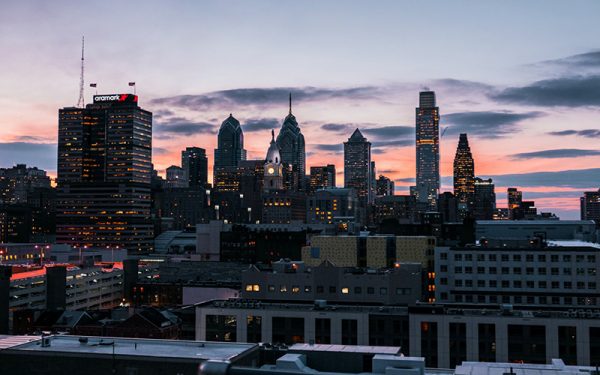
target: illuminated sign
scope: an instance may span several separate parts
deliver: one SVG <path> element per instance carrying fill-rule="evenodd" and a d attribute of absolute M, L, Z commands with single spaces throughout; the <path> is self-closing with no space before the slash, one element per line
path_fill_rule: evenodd
<path fill-rule="evenodd" d="M 93 96 L 93 99 L 94 103 L 101 102 L 112 102 L 133 103 L 137 103 L 138 99 L 138 95 L 128 94 L 113 94 L 109 95 L 97 95 Z"/>

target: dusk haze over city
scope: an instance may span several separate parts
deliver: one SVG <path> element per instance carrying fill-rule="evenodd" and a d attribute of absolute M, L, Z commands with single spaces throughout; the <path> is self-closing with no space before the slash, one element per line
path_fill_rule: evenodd
<path fill-rule="evenodd" d="M 84 1 L 0 0 L 0 374 L 253 375 L 351 374 L 376 375 L 600 375 L 600 1 L 592 0 L 278 0 Z"/>

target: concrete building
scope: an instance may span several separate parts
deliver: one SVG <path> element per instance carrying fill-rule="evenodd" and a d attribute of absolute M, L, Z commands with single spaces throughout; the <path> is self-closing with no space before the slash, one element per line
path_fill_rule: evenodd
<path fill-rule="evenodd" d="M 562 306 L 600 308 L 600 275 L 597 271 L 600 267 L 600 244 L 563 241 L 531 244 L 526 239 L 523 244 L 503 244 L 497 241 L 491 242 L 484 246 L 461 248 L 441 247 L 435 248 L 436 302 L 465 303 L 501 303 L 517 305 Z"/>
<path fill-rule="evenodd" d="M 310 302 L 318 300 L 324 300 L 335 303 L 360 303 L 391 305 L 405 305 L 412 304 L 422 299 L 421 290 L 422 268 L 420 263 L 397 263 L 394 268 L 386 269 L 364 269 L 353 267 L 348 268 L 338 267 L 327 261 L 316 267 L 306 267 L 303 262 L 282 260 L 272 263 L 272 269 L 264 270 L 252 265 L 242 275 L 242 285 L 241 298 L 265 301 L 299 301 Z"/>
<path fill-rule="evenodd" d="M 476 239 L 484 238 L 493 239 L 529 239 L 534 237 L 540 235 L 549 240 L 578 240 L 594 242 L 598 240 L 596 226 L 595 222 L 590 220 L 524 220 L 512 221 L 500 220 L 477 220 L 475 226 L 475 231 Z"/>
<path fill-rule="evenodd" d="M 433 251 L 435 247 L 435 237 L 423 236 L 361 235 L 357 236 L 312 236 L 310 245 L 302 248 L 302 260 L 308 267 L 315 267 L 327 260 L 339 267 L 363 267 L 378 268 L 393 267 L 396 262 L 419 263 L 425 268 L 433 264 Z"/>
<path fill-rule="evenodd" d="M 587 366 L 597 363 L 600 359 L 600 344 L 596 338 L 600 336 L 600 313 L 584 310 L 562 311 L 514 310 L 496 305 L 486 305 L 481 308 L 456 305 L 439 305 L 427 304 L 406 307 L 384 306 L 303 304 L 290 302 L 282 303 L 271 303 L 249 300 L 210 301 L 196 306 L 196 339 L 222 341 L 283 343 L 287 344 L 304 343 L 347 345 L 399 346 L 402 354 L 425 358 L 428 366 L 434 368 L 452 368 L 465 361 L 550 363 L 553 358 L 562 358 L 566 363 Z"/>
<path fill-rule="evenodd" d="M 580 198 L 581 210 L 581 220 L 593 220 L 597 223 L 600 223 L 600 189 L 597 191 L 585 192 L 583 197 Z"/>
<path fill-rule="evenodd" d="M 346 188 L 337 188 L 327 188 L 316 190 L 313 195 L 307 197 L 307 203 L 306 222 L 310 224 L 321 223 L 325 224 L 344 223 L 354 223 L 360 221 L 359 214 L 359 205 L 355 190 Z"/>

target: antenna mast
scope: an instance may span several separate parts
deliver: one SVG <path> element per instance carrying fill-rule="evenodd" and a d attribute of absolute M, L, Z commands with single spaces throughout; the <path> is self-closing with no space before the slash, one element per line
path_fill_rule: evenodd
<path fill-rule="evenodd" d="M 80 84 L 79 91 L 79 97 L 77 105 L 77 107 L 82 108 L 83 108 L 85 104 L 84 101 L 84 36 L 82 36 L 81 60 Z"/>

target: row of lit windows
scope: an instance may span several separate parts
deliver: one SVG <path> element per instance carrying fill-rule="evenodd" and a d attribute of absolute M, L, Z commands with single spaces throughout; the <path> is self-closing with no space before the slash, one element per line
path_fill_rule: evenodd
<path fill-rule="evenodd" d="M 546 262 L 548 259 L 552 262 L 570 262 L 574 260 L 579 263 L 583 262 L 596 263 L 596 255 L 587 255 L 579 254 L 574 256 L 570 254 L 566 254 L 561 256 L 557 254 L 553 254 L 549 256 L 545 254 L 538 254 L 537 257 L 532 254 L 526 254 L 524 257 L 520 254 L 501 254 L 499 258 L 496 254 L 474 254 L 470 253 L 464 254 L 454 254 L 454 261 L 474 261 L 472 260 L 481 261 L 496 261 L 499 259 L 504 262 L 512 261 L 516 262 L 520 262 L 524 260 L 527 262 Z M 448 260 L 448 253 L 444 252 L 440 254 L 440 260 Z"/>
<path fill-rule="evenodd" d="M 261 288 L 260 284 L 248 284 L 244 287 L 246 292 L 260 292 Z M 412 288 L 396 288 L 396 295 L 408 295 L 412 294 Z M 293 285 L 289 289 L 293 294 L 299 293 L 303 289 L 298 285 Z M 353 294 L 363 294 L 363 287 L 357 286 L 353 288 Z M 388 295 L 388 287 L 379 287 L 379 295 Z M 352 288 L 348 287 L 342 287 L 340 290 L 341 294 L 350 294 Z M 288 292 L 288 285 L 279 285 L 279 293 L 284 293 Z M 365 287 L 366 294 L 375 294 L 376 287 Z M 312 287 L 308 285 L 304 285 L 303 290 L 306 294 L 312 292 Z M 316 291 L 318 293 L 325 293 L 325 289 L 324 286 L 317 286 Z M 337 288 L 334 286 L 329 286 L 329 293 L 337 293 Z M 268 292 L 275 292 L 276 289 L 275 285 L 268 285 Z"/>

